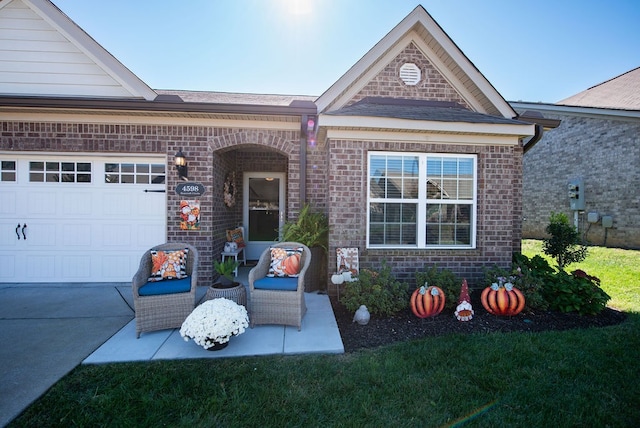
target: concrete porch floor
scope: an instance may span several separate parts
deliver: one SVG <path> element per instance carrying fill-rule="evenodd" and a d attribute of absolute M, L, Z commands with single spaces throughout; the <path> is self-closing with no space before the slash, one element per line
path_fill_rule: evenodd
<path fill-rule="evenodd" d="M 220 351 L 209 351 L 196 344 L 190 339 L 187 343 L 180 335 L 178 329 L 144 333 L 137 340 L 135 336 L 135 318 L 84 360 L 82 364 L 92 364 L 117 362 L 170 359 L 215 358 L 283 354 L 324 353 L 343 353 L 344 348 L 329 298 L 326 294 L 312 293 L 305 293 L 307 312 L 303 318 L 301 332 L 296 327 L 273 325 L 260 325 L 247 329 L 243 334 L 232 338 L 228 346 Z M 242 266 L 239 270 L 236 280 L 247 287 L 247 297 L 249 300 L 248 285 L 248 273 L 251 268 Z M 201 301 L 206 293 L 208 287 L 199 287 L 196 298 L 197 303 Z M 133 307 L 133 299 L 130 289 L 121 293 L 131 307 Z"/>
<path fill-rule="evenodd" d="M 301 332 L 292 326 L 261 325 L 246 329 L 244 333 L 232 339 L 227 347 L 218 351 L 205 350 L 191 340 L 187 343 L 180 335 L 178 329 L 144 333 L 137 340 L 135 336 L 135 320 L 131 321 L 106 342 L 84 360 L 83 364 L 172 359 L 207 358 L 216 358 L 281 354 L 328 353 L 343 353 L 344 348 L 328 296 L 315 293 L 305 293 L 307 312 L 303 319 Z M 204 295 L 206 290 L 199 290 L 198 302 Z"/>

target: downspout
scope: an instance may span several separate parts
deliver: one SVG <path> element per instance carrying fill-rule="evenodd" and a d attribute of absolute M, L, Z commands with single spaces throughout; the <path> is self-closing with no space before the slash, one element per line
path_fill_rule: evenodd
<path fill-rule="evenodd" d="M 300 170 L 299 187 L 300 209 L 306 202 L 306 171 L 307 139 L 307 127 L 309 116 L 307 115 L 301 115 L 300 142 Z"/>
<path fill-rule="evenodd" d="M 524 154 L 529 150 L 542 138 L 544 130 L 543 126 L 537 123 L 535 123 L 535 132 L 533 136 L 523 147 L 523 154 Z"/>

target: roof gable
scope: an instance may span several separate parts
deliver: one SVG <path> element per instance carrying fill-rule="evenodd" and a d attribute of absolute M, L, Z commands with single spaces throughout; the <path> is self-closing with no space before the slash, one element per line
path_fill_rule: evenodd
<path fill-rule="evenodd" d="M 0 94 L 9 95 L 111 98 L 127 98 L 153 100 L 157 94 L 88 35 L 61 11 L 48 0 L 0 0 L 0 57 L 4 58 L 0 63 Z"/>
<path fill-rule="evenodd" d="M 440 81 L 449 92 L 450 99 L 435 99 L 429 95 L 428 90 L 418 91 L 411 97 L 426 100 L 453 101 L 469 107 L 471 110 L 481 113 L 512 118 L 516 116 L 512 108 L 460 50 L 422 6 L 418 6 L 367 53 L 316 101 L 320 113 L 342 108 L 366 95 L 360 94 L 367 85 L 385 75 L 385 69 L 396 71 L 398 62 L 411 55 L 415 58 L 424 57 L 423 62 L 430 65 L 428 72 L 432 73 L 435 81 Z M 375 94 L 379 96 L 389 96 L 385 94 Z M 431 86 L 431 80 L 426 85 Z M 406 98 L 406 93 L 400 96 Z"/>
<path fill-rule="evenodd" d="M 557 104 L 561 105 L 629 110 L 640 110 L 640 67 L 634 69 L 565 99 L 558 102 Z"/>

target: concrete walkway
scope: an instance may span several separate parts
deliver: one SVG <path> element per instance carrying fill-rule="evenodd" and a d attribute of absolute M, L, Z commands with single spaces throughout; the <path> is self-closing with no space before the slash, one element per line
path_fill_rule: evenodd
<path fill-rule="evenodd" d="M 228 347 L 220 351 L 206 351 L 192 341 L 185 342 L 176 329 L 147 333 L 136 340 L 133 301 L 130 284 L 0 284 L 0 365 L 0 427 L 5 426 L 60 379 L 80 364 L 93 364 L 132 361 L 197 358 L 217 358 L 258 355 L 314 353 L 343 353 L 344 349 L 328 296 L 316 293 L 305 293 L 308 310 L 299 333 L 296 328 L 280 326 L 257 326 L 232 339 Z M 246 284 L 247 267 L 240 272 L 238 280 Z M 197 301 L 204 296 L 207 287 L 199 287 Z"/>

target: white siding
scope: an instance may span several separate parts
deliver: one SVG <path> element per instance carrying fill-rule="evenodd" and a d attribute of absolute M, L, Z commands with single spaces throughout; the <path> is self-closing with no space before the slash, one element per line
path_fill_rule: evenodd
<path fill-rule="evenodd" d="M 104 68 L 91 58 L 77 41 L 70 40 L 62 33 L 25 4 L 22 0 L 15 0 L 0 9 L 0 93 L 4 95 L 86 96 L 91 97 L 137 97 Z"/>

